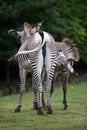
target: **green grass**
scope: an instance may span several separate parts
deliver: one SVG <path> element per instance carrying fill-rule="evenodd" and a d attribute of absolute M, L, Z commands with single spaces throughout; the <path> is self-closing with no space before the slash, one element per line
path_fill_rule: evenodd
<path fill-rule="evenodd" d="M 42 111 L 44 112 L 44 115 L 43 116 L 37 115 L 37 111 L 34 110 L 32 106 L 33 106 L 33 92 L 25 93 L 23 100 L 23 105 L 22 109 L 20 113 L 14 113 L 14 110 L 17 105 L 19 96 L 20 95 L 16 94 L 9 96 L 1 97 L 0 100 L 0 130 L 87 130 L 87 83 L 83 83 L 79 84 L 75 84 L 69 85 L 68 90 L 67 97 L 69 108 L 68 110 L 63 110 L 62 97 L 62 88 L 60 87 L 55 89 L 54 93 L 53 94 L 52 101 L 53 109 L 54 111 L 52 115 L 47 114 L 47 112 L 46 110 Z"/>

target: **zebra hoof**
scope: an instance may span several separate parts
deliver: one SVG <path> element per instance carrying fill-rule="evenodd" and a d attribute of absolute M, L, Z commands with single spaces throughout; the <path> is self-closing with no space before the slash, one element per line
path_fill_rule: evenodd
<path fill-rule="evenodd" d="M 38 110 L 38 103 L 37 102 L 33 102 L 34 105 L 33 106 L 34 109 L 37 110 Z"/>
<path fill-rule="evenodd" d="M 68 106 L 66 106 L 68 105 L 64 106 L 64 110 L 68 110 Z"/>
<path fill-rule="evenodd" d="M 53 112 L 53 111 L 51 107 L 48 107 L 47 115 L 48 114 L 52 114 Z"/>
<path fill-rule="evenodd" d="M 21 106 L 18 106 L 15 110 L 15 112 L 21 112 L 21 108 L 20 110 Z"/>
<path fill-rule="evenodd" d="M 38 115 L 43 115 L 42 107 L 41 109 L 39 106 L 38 111 Z"/>

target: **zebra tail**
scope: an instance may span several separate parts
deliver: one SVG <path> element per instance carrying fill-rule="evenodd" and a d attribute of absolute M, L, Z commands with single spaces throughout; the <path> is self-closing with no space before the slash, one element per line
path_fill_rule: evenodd
<path fill-rule="evenodd" d="M 14 56 L 12 56 L 7 60 L 9 63 L 17 61 L 16 60 L 15 54 Z"/>

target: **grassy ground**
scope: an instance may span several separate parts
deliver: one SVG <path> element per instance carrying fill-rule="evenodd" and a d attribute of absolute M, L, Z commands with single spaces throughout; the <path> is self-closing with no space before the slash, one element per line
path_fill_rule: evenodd
<path fill-rule="evenodd" d="M 53 94 L 52 101 L 53 105 L 53 109 L 54 111 L 52 115 L 48 115 L 46 112 L 46 110 L 44 110 L 44 114 L 43 116 L 37 115 L 37 112 L 32 108 L 33 102 L 33 93 L 31 92 L 25 94 L 23 100 L 23 105 L 22 109 L 20 113 L 14 113 L 14 110 L 17 105 L 18 101 L 18 94 L 16 94 L 9 96 L 1 97 L 0 100 L 0 130 L 87 130 L 87 83 L 82 83 L 78 84 L 73 84 L 68 87 L 68 94 L 67 94 L 69 109 L 67 110 L 63 110 L 62 97 L 62 88 L 56 88 Z"/>

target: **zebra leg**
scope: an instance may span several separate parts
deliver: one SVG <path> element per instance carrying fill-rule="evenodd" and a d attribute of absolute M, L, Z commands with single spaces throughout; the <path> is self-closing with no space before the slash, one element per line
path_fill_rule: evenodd
<path fill-rule="evenodd" d="M 52 114 L 53 112 L 51 102 L 52 93 L 51 92 L 51 80 L 49 83 L 47 80 L 46 90 L 47 88 L 47 114 Z"/>
<path fill-rule="evenodd" d="M 63 98 L 64 110 L 67 110 L 68 107 L 67 102 L 67 89 L 68 83 L 69 73 L 68 72 L 64 72 L 62 76 L 63 86 Z"/>
<path fill-rule="evenodd" d="M 43 94 L 41 93 L 43 93 L 41 80 L 36 80 L 37 78 L 35 76 L 33 79 L 33 86 L 34 95 L 34 99 L 33 106 L 35 110 L 38 110 L 37 114 L 38 113 L 39 115 L 43 115 L 42 108 L 43 104 L 42 103 L 43 98 L 42 100 Z M 35 78 L 35 81 L 34 79 Z"/>
<path fill-rule="evenodd" d="M 43 108 L 47 108 L 46 107 L 44 96 L 44 91 L 43 89 L 42 96 L 42 102 Z"/>
<path fill-rule="evenodd" d="M 51 95 L 53 94 L 55 87 L 54 89 L 55 82 L 55 78 L 53 77 L 51 84 Z"/>
<path fill-rule="evenodd" d="M 43 89 L 41 80 L 39 80 L 38 91 L 38 113 L 39 115 L 43 115 L 43 111 L 42 110 L 43 106 L 42 101 L 42 97 Z"/>
<path fill-rule="evenodd" d="M 38 93 L 37 88 L 33 77 L 32 80 L 33 85 L 32 88 L 33 86 L 34 95 L 33 108 L 36 110 L 38 110 Z M 44 97 L 44 90 L 42 93 L 42 100 L 43 108 L 45 108 L 46 107 Z"/>
<path fill-rule="evenodd" d="M 23 70 L 19 64 L 19 69 L 20 83 L 20 91 L 19 102 L 17 108 L 16 107 L 15 112 L 20 112 L 21 110 L 22 104 L 22 100 L 25 90 L 26 76 L 26 71 L 24 69 Z"/>
<path fill-rule="evenodd" d="M 33 108 L 36 110 L 38 110 L 38 106 L 37 95 L 37 90 L 34 89 L 34 95 Z"/>
<path fill-rule="evenodd" d="M 34 93 L 34 96 L 33 107 L 35 110 L 38 110 L 38 104 L 37 95 L 38 97 L 37 93 L 37 89 L 33 76 L 32 77 L 32 84 L 34 85 L 32 85 Z"/>
<path fill-rule="evenodd" d="M 47 112 L 48 114 L 52 114 L 53 112 L 51 101 L 53 90 L 54 92 L 54 86 L 55 76 L 55 72 L 54 74 L 55 70 L 55 68 L 56 66 L 54 62 L 53 66 L 50 67 L 50 69 L 46 68 L 48 69 L 47 74 L 47 83 L 46 81 L 47 85 L 46 83 L 47 95 Z M 50 71 L 49 72 L 49 70 L 50 70 Z"/>
<path fill-rule="evenodd" d="M 43 93 L 42 80 L 41 76 L 43 65 L 43 61 L 42 50 L 38 50 L 40 51 L 35 54 L 32 54 L 31 57 L 32 60 L 31 61 L 32 68 L 34 81 L 36 85 L 36 89 L 38 94 L 38 112 L 37 113 L 41 115 L 43 115 L 42 106 L 42 91 Z"/>
<path fill-rule="evenodd" d="M 42 72 L 42 81 L 43 89 L 42 96 L 42 100 L 43 108 L 47 108 L 46 107 L 44 96 L 44 89 L 46 85 L 46 74 L 45 70 L 43 71 Z"/>

